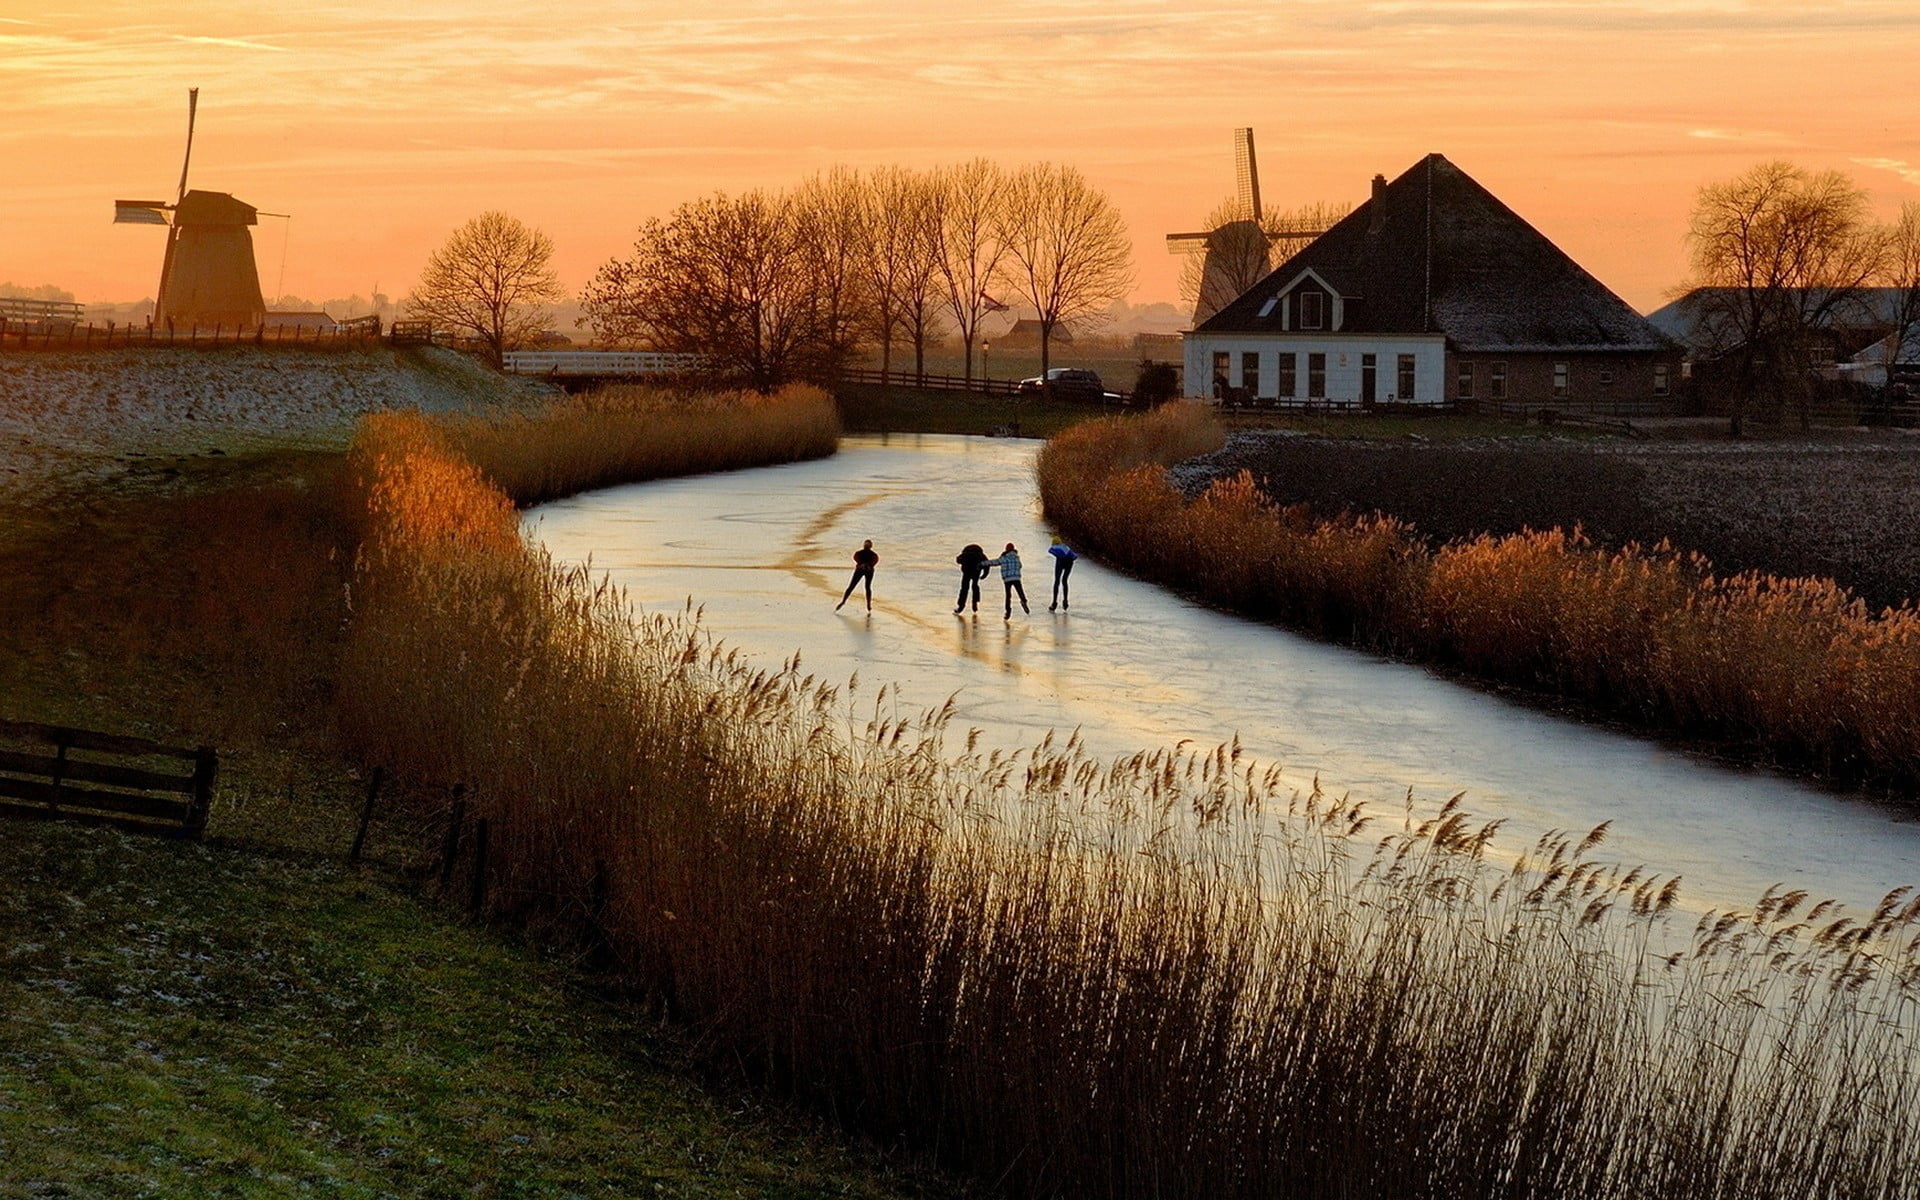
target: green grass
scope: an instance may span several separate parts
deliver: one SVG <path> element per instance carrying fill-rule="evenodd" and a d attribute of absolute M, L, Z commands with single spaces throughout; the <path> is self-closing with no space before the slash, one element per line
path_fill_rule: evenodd
<path fill-rule="evenodd" d="M 842 384 L 834 390 L 843 428 L 851 433 L 934 433 L 983 434 L 1017 419 L 1020 437 L 1045 438 L 1075 424 L 1115 410 L 1098 406 L 1026 397 L 997 396 L 896 385 Z"/>
<path fill-rule="evenodd" d="M 698 1085 L 653 1024 L 582 991 L 575 978 L 415 900 L 378 877 L 323 860 L 285 858 L 71 827 L 9 824 L 0 832 L 0 1050 L 0 1195 L 81 1196 L 927 1196 L 941 1193 L 782 1114 Z"/>
<path fill-rule="evenodd" d="M 345 533 L 334 487 L 342 456 L 267 438 L 243 453 L 127 457 L 117 479 L 74 483 L 56 504 L 0 502 L 0 714 L 220 748 L 221 766 L 209 845 L 179 844 L 72 827 L 0 823 L 0 1196 L 926 1196 L 939 1191 L 697 1073 L 671 1035 L 587 991 L 581 978 L 454 921 L 386 875 L 341 867 L 361 791 L 333 730 L 333 672 L 345 618 Z M 370 851 L 378 861 L 403 862 L 421 847 L 419 821 L 401 807 L 375 826 Z"/>

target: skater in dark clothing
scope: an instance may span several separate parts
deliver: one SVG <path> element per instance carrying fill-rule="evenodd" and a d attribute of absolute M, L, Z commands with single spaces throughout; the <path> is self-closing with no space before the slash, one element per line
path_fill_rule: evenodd
<path fill-rule="evenodd" d="M 980 597 L 979 582 L 985 577 L 987 556 L 979 544 L 967 544 L 954 561 L 961 567 L 962 576 L 959 594 L 954 612 L 959 615 L 966 606 L 969 590 L 971 590 L 973 611 L 977 612 Z"/>
<path fill-rule="evenodd" d="M 1049 607 L 1050 611 L 1070 607 L 1068 603 L 1068 580 L 1078 555 L 1064 543 L 1056 542 L 1049 548 L 1049 554 L 1054 557 L 1055 565 L 1053 584 L 1053 600 Z"/>
<path fill-rule="evenodd" d="M 1010 620 L 1013 597 L 1018 592 L 1023 612 L 1030 612 L 1021 579 L 1022 566 L 1017 550 L 1013 543 L 1008 543 L 1002 555 L 984 564 L 986 568 L 999 567 L 1005 588 L 1006 604 L 1005 617 Z"/>
<path fill-rule="evenodd" d="M 873 544 L 870 538 L 863 542 L 863 547 L 852 556 L 855 566 L 852 576 L 840 602 L 836 607 L 836 611 L 843 607 L 855 588 L 864 582 L 867 611 L 871 612 L 872 607 L 871 592 L 874 570 L 879 560 L 879 556 L 872 548 Z"/>

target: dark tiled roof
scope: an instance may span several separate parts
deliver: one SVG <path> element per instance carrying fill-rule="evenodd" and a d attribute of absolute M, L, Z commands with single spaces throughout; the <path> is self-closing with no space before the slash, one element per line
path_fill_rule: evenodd
<path fill-rule="evenodd" d="M 1662 334 L 1545 237 L 1442 155 L 1428 155 L 1243 295 L 1200 325 L 1195 332 L 1281 332 L 1281 311 L 1259 316 L 1263 306 L 1308 268 L 1339 290 L 1346 302 L 1342 333 L 1409 334 L 1442 333 L 1463 350 L 1645 350 L 1669 348 Z"/>
<path fill-rule="evenodd" d="M 1739 289 L 1724 287 L 1697 287 L 1648 315 L 1648 321 L 1676 342 L 1701 353 L 1724 349 L 1731 343 L 1732 333 L 1721 316 L 1739 294 Z M 1783 289 L 1792 310 L 1816 314 L 1817 323 L 1835 330 L 1861 329 L 1876 330 L 1897 326 L 1905 292 L 1903 288 L 1859 288 L 1836 298 L 1826 290 Z"/>

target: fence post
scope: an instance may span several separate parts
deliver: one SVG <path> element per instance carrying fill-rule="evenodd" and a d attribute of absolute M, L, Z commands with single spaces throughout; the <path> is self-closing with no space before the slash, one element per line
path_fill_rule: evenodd
<path fill-rule="evenodd" d="M 49 805 L 55 812 L 59 809 L 61 791 L 68 759 L 68 743 L 64 734 L 57 743 L 56 761 L 50 781 Z"/>
<path fill-rule="evenodd" d="M 347 860 L 350 865 L 358 864 L 361 859 L 366 838 L 378 795 L 384 779 L 384 767 L 376 766 L 369 782 L 354 838 L 351 844 Z"/>
<path fill-rule="evenodd" d="M 453 798 L 443 849 L 443 854 L 439 874 L 439 885 L 443 891 L 450 882 L 465 815 L 464 784 L 455 784 Z"/>
<path fill-rule="evenodd" d="M 203 838 L 208 819 L 214 783 L 218 764 L 217 755 L 213 747 L 201 746 L 196 750 L 194 771 L 192 779 L 193 792 L 184 829 L 186 834 L 196 840 Z"/>
<path fill-rule="evenodd" d="M 477 916 L 481 915 L 485 901 L 488 861 L 490 822 L 485 818 L 480 818 L 476 821 L 475 834 L 475 853 L 471 876 L 468 908 L 471 915 Z"/>

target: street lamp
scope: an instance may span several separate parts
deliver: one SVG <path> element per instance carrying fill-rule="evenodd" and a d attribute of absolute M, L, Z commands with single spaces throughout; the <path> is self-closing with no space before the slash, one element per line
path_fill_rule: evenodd
<path fill-rule="evenodd" d="M 984 391 L 991 392 L 991 385 L 989 365 L 989 358 L 991 342 L 982 340 L 982 379 Z"/>

